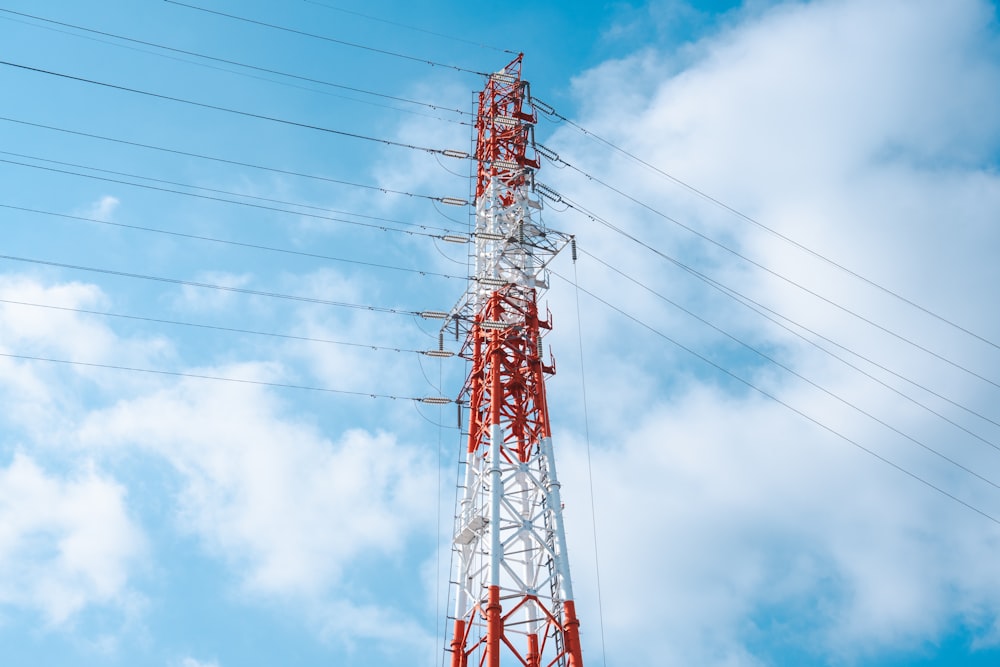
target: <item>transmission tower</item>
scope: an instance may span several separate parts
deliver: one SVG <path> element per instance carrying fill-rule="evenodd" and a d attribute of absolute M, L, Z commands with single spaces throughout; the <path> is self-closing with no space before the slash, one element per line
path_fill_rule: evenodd
<path fill-rule="evenodd" d="M 554 362 L 544 360 L 542 335 L 551 328 L 551 316 L 540 317 L 537 298 L 548 287 L 548 262 L 571 241 L 570 236 L 544 228 L 540 216 L 544 186 L 535 186 L 534 175 L 540 164 L 533 144 L 536 118 L 526 81 L 521 78 L 522 54 L 500 71 L 490 75 L 478 101 L 474 246 L 475 275 L 445 324 L 465 339 L 460 354 L 472 364 L 458 403 L 468 406 L 468 443 L 463 464 L 453 544 L 454 629 L 450 645 L 452 667 L 518 665 L 529 667 L 583 667 L 562 513 L 545 390 L 545 377 L 554 373 Z"/>

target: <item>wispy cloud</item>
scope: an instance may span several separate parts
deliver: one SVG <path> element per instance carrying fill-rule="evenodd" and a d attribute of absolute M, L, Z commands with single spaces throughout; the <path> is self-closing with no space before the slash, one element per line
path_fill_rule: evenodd
<path fill-rule="evenodd" d="M 91 204 L 85 211 L 85 217 L 87 217 L 99 220 L 110 221 L 120 204 L 120 200 L 114 196 L 106 195 Z"/>

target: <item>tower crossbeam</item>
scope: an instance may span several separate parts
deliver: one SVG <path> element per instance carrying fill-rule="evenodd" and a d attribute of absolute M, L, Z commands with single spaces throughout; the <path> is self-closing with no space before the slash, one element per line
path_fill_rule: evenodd
<path fill-rule="evenodd" d="M 571 239 L 568 235 L 547 229 L 541 221 L 542 200 L 535 191 L 534 174 L 540 164 L 534 149 L 534 126 L 537 118 L 529 98 L 528 83 L 521 78 L 521 54 L 501 70 L 489 76 L 479 99 L 477 120 L 475 222 L 473 234 L 475 273 L 445 326 L 465 335 L 460 354 L 472 364 L 458 401 L 468 409 L 468 443 L 453 541 L 454 586 L 454 626 L 450 646 L 452 667 L 518 665 L 526 667 L 583 667 L 578 627 L 568 561 L 559 482 L 556 472 L 544 379 L 555 372 L 554 363 L 544 361 L 542 337 L 552 327 L 551 316 L 540 317 L 537 298 L 548 288 L 548 264 Z"/>

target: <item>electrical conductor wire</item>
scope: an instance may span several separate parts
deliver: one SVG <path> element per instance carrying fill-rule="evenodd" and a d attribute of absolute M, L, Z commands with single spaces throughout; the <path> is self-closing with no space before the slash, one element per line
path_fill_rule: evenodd
<path fill-rule="evenodd" d="M 999 389 L 1000 383 L 984 376 L 940 354 L 853 311 L 758 263 L 695 230 L 690 230 L 695 234 L 739 257 L 787 283 L 794 286 L 836 308 L 897 339 Z M 559 200 L 589 219 L 603 225 L 646 249 L 678 266 L 690 271 L 690 269 L 652 246 L 573 201 L 561 196 Z M 690 228 L 660 212 L 651 209 L 659 215 L 689 230 Z"/>
<path fill-rule="evenodd" d="M 426 351 L 422 350 L 393 347 L 375 344 L 354 342 L 261 331 L 216 325 L 180 321 L 133 315 L 29 302 L 0 298 L 0 303 L 77 313 L 104 317 L 196 328 L 225 332 L 277 338 L 305 342 L 311 342 L 369 349 L 375 351 L 389 351 L 399 353 L 410 353 L 426 355 Z"/>
<path fill-rule="evenodd" d="M 274 24 L 206 8 L 173 0 L 163 0 L 168 3 L 256 25 L 329 42 L 417 62 L 429 65 L 482 76 L 488 76 L 488 73 L 478 71 L 455 65 L 447 64 L 424 58 L 364 45 Z"/>
<path fill-rule="evenodd" d="M 581 247 L 580 252 L 660 299 L 761 357 L 763 359 L 792 374 L 825 393 L 832 394 L 771 357 L 662 294 L 616 267 L 608 263 Z M 940 419 L 996 450 L 1000 451 L 1000 446 L 969 429 L 923 403 L 878 378 L 843 358 L 816 344 L 790 328 L 770 318 L 766 318 L 774 323 L 852 369 Z M 901 378 L 921 389 L 933 394 L 932 390 L 905 378 Z M 879 419 L 861 410 L 861 413 L 881 423 Z M 977 413 L 971 413 L 988 421 L 993 421 Z M 875 363 L 863 357 L 856 355 L 870 363 Z M 842 401 L 841 397 L 833 396 Z M 938 396 L 944 400 L 948 399 Z"/>
<path fill-rule="evenodd" d="M 507 54 L 517 55 L 517 51 L 505 49 L 447 34 L 436 32 L 418 27 L 373 16 L 329 4 L 315 0 L 303 0 L 303 2 L 323 7 L 332 10 L 364 18 L 370 20 L 427 34 L 432 36 L 439 37 Z"/>
<path fill-rule="evenodd" d="M 389 314 L 413 316 L 421 316 L 421 311 L 412 311 L 394 308 L 336 301 L 298 295 L 294 295 L 200 282 L 107 269 L 62 263 L 51 261 L 7 255 L 0 255 L 0 260 L 14 261 L 81 271 L 93 272 L 130 278 L 237 293 L 255 296 L 280 299 Z"/>
<path fill-rule="evenodd" d="M 418 402 L 424 401 L 424 397 L 409 397 L 378 393 L 283 383 L 183 372 L 122 366 L 117 365 L 85 362 L 0 352 L 0 357 L 78 366 L 188 378 L 226 382 L 278 388 L 302 390 L 358 396 L 376 399 L 407 400 Z"/>
<path fill-rule="evenodd" d="M 612 149 L 655 172 L 674 183 L 786 242 L 892 297 L 996 349 L 1000 349 L 1000 345 L 906 297 L 899 293 L 874 281 L 838 262 L 816 251 L 701 190 L 670 174 L 596 134 L 559 113 L 549 105 L 539 100 L 532 100 L 533 104 L 546 115 L 557 118 Z"/>
<path fill-rule="evenodd" d="M 1000 526 L 1000 519 L 980 509 L 887 458 L 866 447 L 859 442 L 838 431 L 735 373 L 731 371 L 653 327 L 582 287 L 576 286 L 581 291 L 602 304 L 669 342 L 726 375 L 780 405 L 840 439 L 850 444 L 913 479 Z M 567 282 L 572 282 L 553 270 L 552 274 Z"/>
<path fill-rule="evenodd" d="M 33 15 L 2 8 L 2 12 L 98 35 L 194 57 L 261 72 L 377 97 L 424 107 L 437 111 L 444 111 L 467 116 L 469 112 L 458 109 L 452 109 L 442 105 L 410 99 L 290 73 L 258 66 L 146 41 Z M 470 126 L 470 123 L 431 116 L 427 117 Z M 232 70 L 215 67 L 220 71 L 241 74 Z M 341 98 L 359 102 L 365 101 L 345 96 Z M 398 111 L 408 111 L 396 107 L 380 105 Z M 115 46 L 125 46 L 112 42 L 97 40 Z M 181 62 L 204 65 L 181 59 L 175 59 Z M 270 79 L 256 77 L 274 83 L 281 83 Z M 302 89 L 318 92 L 313 89 L 303 87 Z M 34 25 L 25 21 L 24 25 Z M 67 32 L 63 34 L 75 34 Z M 139 52 L 153 53 L 146 51 Z"/>
<path fill-rule="evenodd" d="M 0 60 L 1 65 L 113 89 L 213 110 L 322 132 L 362 140 L 434 154 L 439 154 L 452 157 L 452 152 L 445 149 L 438 149 L 385 139 L 286 119 L 210 104 L 100 81 L 6 61 Z"/>
<path fill-rule="evenodd" d="M 58 173 L 97 180 L 168 193 L 265 210 L 342 223 L 388 232 L 396 232 L 416 236 L 442 238 L 443 234 L 436 234 L 424 231 L 417 231 L 376 224 L 300 211 L 296 211 L 244 201 L 234 200 L 191 192 L 182 191 L 145 184 L 126 181 L 43 166 L 4 159 L 0 159 L 0 163 L 4 163 Z M 400 224 L 408 224 L 424 229 L 438 229 L 444 232 L 453 231 L 442 228 L 431 227 L 415 223 L 409 223 L 360 214 L 326 209 L 339 213 Z M 237 193 L 227 193 L 233 196 L 247 196 Z M 185 186 L 195 188 L 200 186 Z"/>

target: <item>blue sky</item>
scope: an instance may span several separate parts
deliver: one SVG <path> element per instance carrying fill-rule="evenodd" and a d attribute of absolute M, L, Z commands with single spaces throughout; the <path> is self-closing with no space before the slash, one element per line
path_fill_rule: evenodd
<path fill-rule="evenodd" d="M 467 249 L 438 237 L 467 227 L 469 211 L 433 199 L 468 196 L 471 163 L 432 152 L 471 148 L 470 109 L 483 77 L 521 50 L 533 94 L 571 122 L 541 115 L 535 136 L 560 160 L 545 160 L 537 178 L 565 198 L 542 211 L 545 224 L 578 237 L 579 260 L 558 256 L 547 301 L 555 326 L 548 339 L 559 370 L 548 385 L 587 665 L 817 666 L 986 665 L 1000 660 L 1000 346 L 996 298 L 1000 236 L 1000 45 L 995 4 L 980 1 L 650 2 L 512 3 L 191 0 L 188 4 L 299 31 L 293 33 L 160 0 L 39 3 L 9 0 L 0 7 L 1 150 L 0 377 L 0 638 L 5 665 L 442 665 L 456 460 L 462 444 L 453 406 L 423 405 L 412 398 L 458 394 L 466 368 L 419 353 L 437 346 L 437 324 L 412 313 L 451 308 L 466 287 Z"/>

